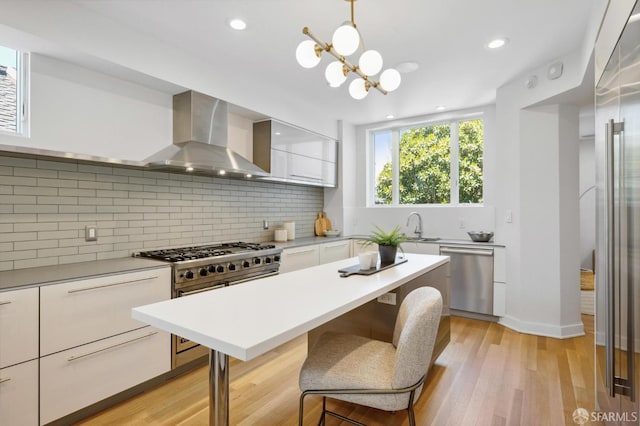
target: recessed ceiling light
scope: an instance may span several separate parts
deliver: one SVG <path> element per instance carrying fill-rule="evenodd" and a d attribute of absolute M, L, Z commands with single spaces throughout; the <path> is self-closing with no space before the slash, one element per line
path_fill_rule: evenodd
<path fill-rule="evenodd" d="M 386 119 L 393 119 L 394 117 L 394 115 L 392 114 L 388 114 L 386 117 Z"/>
<path fill-rule="evenodd" d="M 446 106 L 442 105 L 439 105 L 438 107 L 437 105 L 435 109 L 439 111 L 441 111 L 446 109 Z"/>
<path fill-rule="evenodd" d="M 238 18 L 234 18 L 229 20 L 228 24 L 232 29 L 237 30 L 242 30 L 246 29 L 247 25 L 246 22 L 241 19 Z"/>
<path fill-rule="evenodd" d="M 277 136 L 281 135 L 281 133 L 279 132 L 275 132 L 276 137 Z"/>
<path fill-rule="evenodd" d="M 415 62 L 404 62 L 396 65 L 395 69 L 401 73 L 409 73 L 415 71 L 419 68 L 419 64 Z"/>
<path fill-rule="evenodd" d="M 490 49 L 496 49 L 500 48 L 504 46 L 510 41 L 506 38 L 497 38 L 487 43 L 486 47 Z"/>
<path fill-rule="evenodd" d="M 221 170 L 217 173 L 220 175 L 225 175 L 226 173 L 226 171 L 225 170 Z"/>

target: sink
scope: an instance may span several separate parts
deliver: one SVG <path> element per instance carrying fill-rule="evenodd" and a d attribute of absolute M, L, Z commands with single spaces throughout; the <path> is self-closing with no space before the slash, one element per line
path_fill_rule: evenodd
<path fill-rule="evenodd" d="M 411 237 L 407 240 L 413 242 L 418 242 L 420 241 L 425 242 L 438 241 L 442 238 L 438 237 Z"/>

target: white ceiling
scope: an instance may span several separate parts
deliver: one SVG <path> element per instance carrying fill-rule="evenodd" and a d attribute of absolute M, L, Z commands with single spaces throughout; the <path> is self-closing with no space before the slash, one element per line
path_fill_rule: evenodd
<path fill-rule="evenodd" d="M 331 59 L 325 56 L 318 67 L 308 70 L 299 66 L 295 59 L 295 48 L 304 39 L 302 28 L 306 25 L 320 38 L 328 42 L 335 28 L 350 17 L 349 1 L 340 0 L 75 0 L 74 3 L 141 33 L 200 57 L 205 57 L 217 67 L 229 68 L 238 79 L 236 83 L 257 79 L 303 105 L 311 103 L 327 113 L 327 118 L 341 119 L 357 124 L 380 121 L 389 113 L 398 118 L 434 113 L 436 105 L 443 105 L 452 110 L 494 102 L 497 88 L 527 71 L 581 48 L 588 30 L 599 23 L 605 0 L 360 0 L 355 2 L 355 21 L 368 48 L 379 50 L 384 59 L 385 67 L 408 61 L 417 62 L 421 67 L 415 72 L 404 74 L 400 89 L 385 96 L 373 89 L 365 100 L 355 101 L 349 95 L 347 86 L 352 77 L 341 88 L 331 89 L 324 81 L 324 69 Z M 509 37 L 510 43 L 500 51 L 490 51 L 483 46 L 496 36 Z M 242 17 L 249 26 L 243 33 L 232 30 L 226 25 L 228 18 Z"/>

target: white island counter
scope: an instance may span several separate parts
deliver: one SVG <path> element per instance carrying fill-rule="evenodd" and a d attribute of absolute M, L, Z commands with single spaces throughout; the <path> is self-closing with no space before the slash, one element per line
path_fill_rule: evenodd
<path fill-rule="evenodd" d="M 211 349 L 210 365 L 211 373 L 211 424 L 228 424 L 228 354 L 243 361 L 252 359 L 353 309 L 395 288 L 448 262 L 449 257 L 414 254 L 407 254 L 407 262 L 369 276 L 356 275 L 345 278 L 340 277 L 336 270 L 357 264 L 357 258 L 343 260 L 211 291 L 134 308 L 132 312 L 133 318 L 193 341 Z"/>

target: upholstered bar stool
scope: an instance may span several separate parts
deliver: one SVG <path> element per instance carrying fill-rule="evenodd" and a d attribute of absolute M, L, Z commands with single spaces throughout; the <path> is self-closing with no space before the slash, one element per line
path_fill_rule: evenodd
<path fill-rule="evenodd" d="M 435 342 L 442 309 L 442 297 L 438 290 L 430 287 L 421 287 L 409 293 L 402 303 L 396 319 L 392 343 L 384 342 L 360 336 L 331 332 L 323 334 L 310 351 L 301 369 L 299 383 L 301 391 L 299 411 L 299 425 L 302 426 L 305 397 L 310 394 L 323 395 L 323 409 L 319 424 L 323 425 L 327 414 L 356 425 L 363 424 L 326 409 L 326 397 L 332 398 L 389 411 L 408 410 L 410 425 L 415 425 L 413 405 L 419 396 L 426 377 Z"/>

